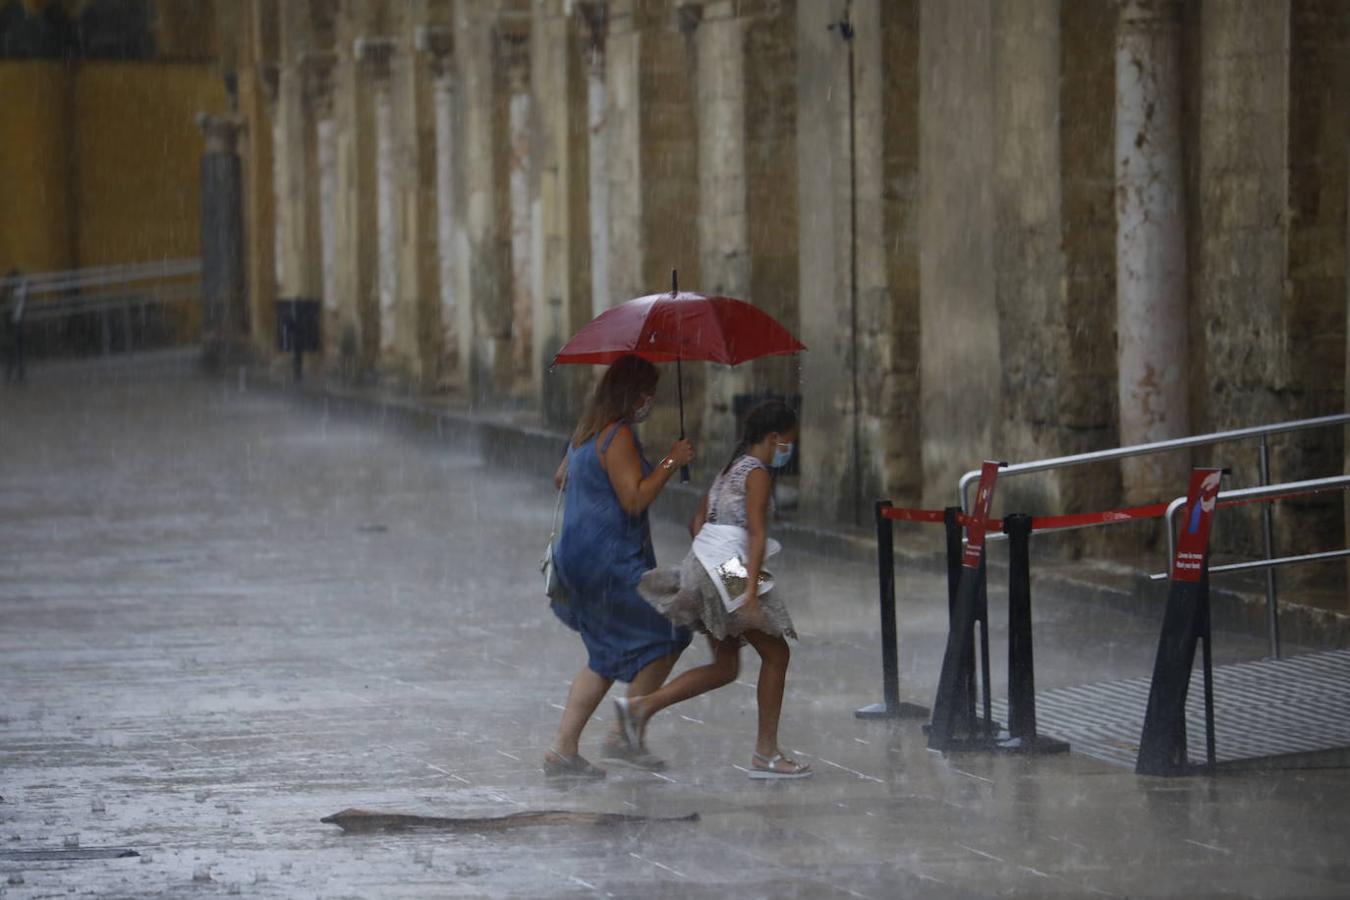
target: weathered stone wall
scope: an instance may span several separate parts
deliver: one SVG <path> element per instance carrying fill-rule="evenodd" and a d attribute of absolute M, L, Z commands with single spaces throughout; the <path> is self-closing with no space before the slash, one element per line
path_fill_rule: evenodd
<path fill-rule="evenodd" d="M 588 367 L 545 372 L 555 349 L 601 309 L 667 287 L 674 268 L 684 289 L 731 293 L 760 305 L 803 339 L 810 352 L 730 370 L 685 365 L 685 423 L 709 475 L 733 440 L 733 397 L 767 390 L 802 395 L 801 513 L 813 519 L 861 522 L 876 495 L 940 506 L 954 501 L 957 476 L 987 456 L 1018 461 L 1112 447 L 1139 431 L 1121 404 L 1170 403 L 1150 386 L 1149 365 L 1183 376 L 1183 401 L 1150 413 L 1196 432 L 1340 411 L 1346 392 L 1346 219 L 1350 9 L 1335 0 L 1028 0 L 1012 4 L 985 0 L 512 0 L 350 0 L 308 7 L 317 20 L 282 28 L 302 11 L 253 0 L 241 46 L 240 109 L 250 126 L 245 151 L 254 332 L 261 347 L 270 343 L 270 292 L 323 284 L 335 328 L 354 331 L 365 366 L 424 390 L 464 390 L 475 404 L 533 404 L 557 426 L 572 421 L 596 373 Z M 1234 485 L 1255 481 L 1254 444 L 1179 455 L 1160 468 L 1106 464 L 1011 480 L 1000 491 L 1004 507 L 1046 512 L 1097 509 L 1172 493 L 1172 478 L 1140 474 L 1210 459 L 1235 466 Z M 1339 432 L 1274 440 L 1274 478 L 1299 478 L 1343 469 L 1345 448 Z M 1344 531 L 1339 504 L 1286 504 L 1278 516 L 1277 552 Z M 674 366 L 666 366 L 657 413 L 645 428 L 654 455 L 676 431 Z M 296 52 L 331 56 L 332 101 L 295 87 Z M 1260 540 L 1251 520 L 1228 515 L 1215 536 L 1220 552 L 1251 553 Z M 1090 552 L 1144 550 L 1144 528 L 1071 543 Z M 1171 174 L 1165 197 L 1136 168 L 1156 164 Z M 1177 101 L 1170 125 L 1149 92 Z M 269 265 L 272 247 L 280 247 L 279 281 Z"/>

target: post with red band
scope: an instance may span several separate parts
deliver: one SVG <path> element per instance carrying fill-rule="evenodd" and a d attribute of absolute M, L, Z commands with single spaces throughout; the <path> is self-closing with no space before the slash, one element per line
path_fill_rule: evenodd
<path fill-rule="evenodd" d="M 1008 689 L 1007 734 L 999 740 L 999 749 L 1017 753 L 1066 753 L 1070 748 L 1066 742 L 1038 734 L 1036 718 L 1032 627 L 1029 548 L 1033 525 L 1033 518 L 1024 514 L 1010 514 L 1003 518 L 1004 531 L 1009 537 L 1008 639 Z"/>
<path fill-rule="evenodd" d="M 1207 761 L 1211 767 L 1215 762 L 1208 584 L 1208 540 L 1223 470 L 1215 468 L 1196 468 L 1192 473 L 1185 516 L 1172 565 L 1166 609 L 1154 668 L 1136 768 L 1138 775 L 1181 775 L 1193 770 L 1187 753 L 1185 707 L 1197 642 L 1203 642 L 1206 711 Z"/>
<path fill-rule="evenodd" d="M 975 657 L 974 631 L 977 624 L 982 626 L 983 648 L 982 683 L 986 711 L 990 703 L 989 674 L 987 660 L 987 607 L 984 590 L 984 536 L 1001 463 L 986 461 L 982 467 L 978 490 L 967 524 L 967 545 L 962 555 L 960 577 L 950 617 L 948 640 L 933 708 L 933 717 L 928 729 L 928 748 L 936 750 L 979 749 L 995 747 L 995 730 L 987 712 L 982 720 L 975 717 L 973 707 L 973 673 Z"/>

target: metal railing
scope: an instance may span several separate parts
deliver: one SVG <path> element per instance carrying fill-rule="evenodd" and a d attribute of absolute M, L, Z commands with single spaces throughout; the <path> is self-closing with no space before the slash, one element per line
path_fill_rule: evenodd
<path fill-rule="evenodd" d="M 0 278 L 0 294 L 22 284 L 26 286 L 25 322 L 45 321 L 81 314 L 97 314 L 101 316 L 103 353 L 111 350 L 114 313 L 120 312 L 124 344 L 131 346 L 133 314 L 139 314 L 144 331 L 148 308 L 199 299 L 201 264 L 200 259 L 172 259 L 152 262 L 111 265 Z"/>
<path fill-rule="evenodd" d="M 1170 451 L 1258 437 L 1262 438 L 1261 449 L 1261 476 L 1263 485 L 1269 483 L 1268 446 L 1266 439 L 1269 435 L 1308 429 L 1350 424 L 1350 413 L 1328 416 L 1187 437 L 1009 465 L 999 469 L 999 481 L 1012 476 Z M 980 476 L 980 470 L 974 469 L 962 475 L 958 484 L 959 501 L 963 512 L 969 513 L 969 484 Z"/>
<path fill-rule="evenodd" d="M 1255 438 L 1260 438 L 1259 471 L 1260 487 L 1247 490 L 1259 490 L 1269 486 L 1269 435 L 1350 424 L 1350 413 L 1327 416 L 1206 434 L 1009 465 L 1000 468 L 999 481 L 1015 475 L 1042 472 L 1081 465 Z M 1266 561 L 1274 557 L 1271 505 L 1266 504 L 1262 511 L 1262 530 Z M 969 485 L 980 476 L 980 470 L 976 469 L 962 475 L 958 484 L 958 498 L 963 512 L 969 513 Z M 1274 610 L 1278 604 L 1274 567 L 1266 567 L 1267 609 Z M 1272 630 L 1272 655 L 1278 657 L 1278 634 Z M 990 534 L 986 539 L 996 541 L 1002 536 Z M 1233 491 L 1225 496 L 1232 497 Z"/>
<path fill-rule="evenodd" d="M 1279 484 L 1223 491 L 1216 496 L 1218 506 L 1225 506 L 1350 489 L 1350 474 Z M 1273 558 L 1267 534 L 1266 558 L 1257 560 L 1206 567 L 1210 574 L 1264 569 L 1268 574 L 1276 567 L 1301 563 L 1328 560 L 1350 556 L 1350 548 Z M 1272 581 L 1268 580 L 1267 601 L 1267 618 L 1268 636 L 1271 658 L 1280 658 L 1280 645 L 1277 600 Z M 1177 513 L 1184 509 L 1188 498 L 1180 495 L 1169 503 L 1165 515 L 1169 567 L 1175 556 L 1176 535 L 1174 523 Z M 1154 581 L 1162 581 L 1171 577 L 1170 570 L 1148 576 Z M 1270 503 L 1266 502 L 1263 510 L 1265 523 L 1270 522 Z"/>

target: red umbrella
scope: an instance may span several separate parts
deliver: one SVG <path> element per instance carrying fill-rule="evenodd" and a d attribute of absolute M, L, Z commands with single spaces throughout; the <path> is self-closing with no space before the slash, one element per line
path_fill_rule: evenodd
<path fill-rule="evenodd" d="M 746 302 L 729 297 L 678 291 L 675 272 L 672 273 L 672 292 L 642 296 L 605 311 L 581 329 L 554 357 L 553 364 L 608 364 L 630 353 L 653 362 L 677 362 L 681 437 L 684 437 L 682 375 L 680 364 L 685 360 L 707 361 L 731 365 L 766 356 L 791 354 L 807 348 L 770 315 Z"/>

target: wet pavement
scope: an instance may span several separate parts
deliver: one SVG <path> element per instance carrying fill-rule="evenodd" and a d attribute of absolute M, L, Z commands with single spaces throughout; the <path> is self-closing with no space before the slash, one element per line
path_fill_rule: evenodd
<path fill-rule="evenodd" d="M 198 378 L 180 356 L 128 362 L 37 367 L 27 388 L 0 391 L 0 891 L 8 897 L 673 897 L 1234 896 L 1339 897 L 1349 895 L 1350 771 L 1319 769 L 1164 781 L 1076 755 L 1032 759 L 929 753 L 918 722 L 858 722 L 851 710 L 880 698 L 874 571 L 856 561 L 822 558 L 790 545 L 776 569 L 800 629 L 784 710 L 783 745 L 818 770 L 812 781 L 764 785 L 745 777 L 754 734 L 755 657 L 747 650 L 739 682 L 657 717 L 649 741 L 672 765 L 659 776 L 613 766 L 604 783 L 550 785 L 537 770 L 583 650 L 545 608 L 535 568 L 553 509 L 548 473 L 534 472 L 294 402 L 283 393 Z M 1148 674 L 1156 639 L 1156 620 L 1041 592 L 1036 597 L 1037 688 L 1047 689 Z M 484 833 L 347 834 L 318 820 L 348 807 L 449 817 L 492 816 L 549 809 L 700 818 L 697 822 L 542 826 Z M 902 695 L 931 704 L 945 631 L 945 596 L 939 572 L 900 571 Z M 1217 662 L 1259 658 L 1263 639 L 1218 633 Z M 673 561 L 688 545 L 680 526 L 657 517 L 658 556 Z M 32 851 L 83 851 L 130 847 L 139 857 L 34 859 Z M 610 712 L 606 704 L 582 743 L 593 759 Z M 995 673 L 1002 671 L 999 594 L 993 588 Z M 681 665 L 707 658 L 697 643 Z"/>

